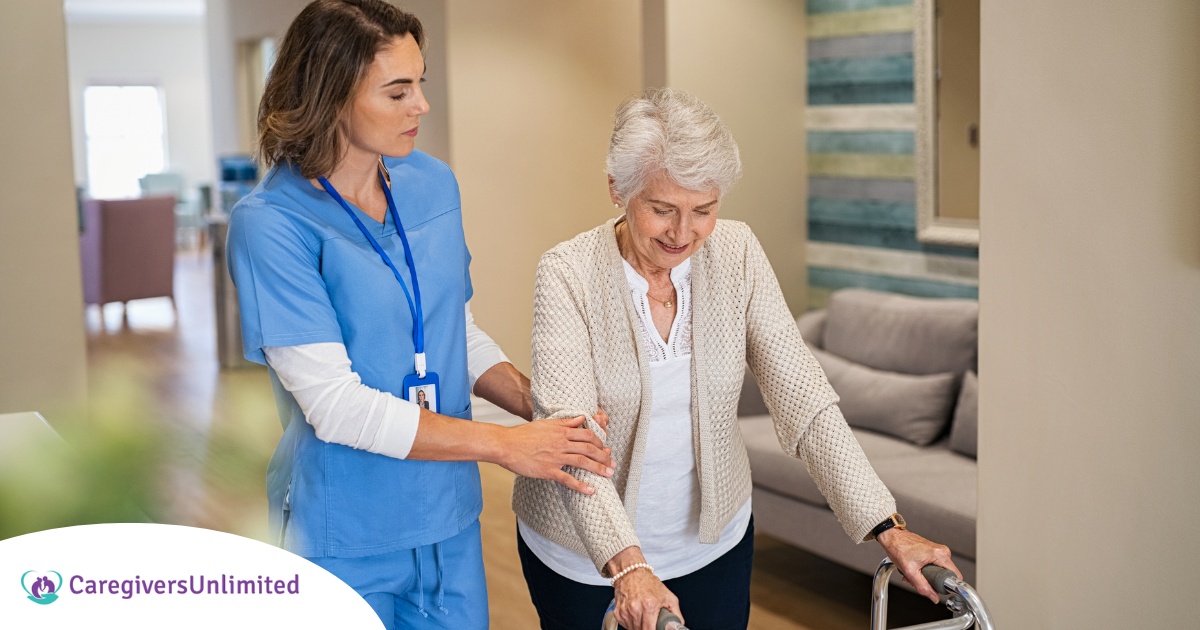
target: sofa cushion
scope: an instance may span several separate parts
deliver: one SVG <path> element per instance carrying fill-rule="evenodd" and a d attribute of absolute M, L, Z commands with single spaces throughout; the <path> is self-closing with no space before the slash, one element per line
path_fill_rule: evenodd
<path fill-rule="evenodd" d="M 952 421 L 949 443 L 949 447 L 956 452 L 973 458 L 977 457 L 978 430 L 977 426 L 978 410 L 978 379 L 976 373 L 972 371 L 968 371 L 965 376 Z"/>
<path fill-rule="evenodd" d="M 874 469 L 896 499 L 898 511 L 904 515 L 912 530 L 930 540 L 949 546 L 955 554 L 976 558 L 977 464 L 974 460 L 951 451 L 943 442 L 927 447 L 919 447 L 864 430 L 853 430 Z"/>
<path fill-rule="evenodd" d="M 827 503 L 806 471 L 804 464 L 796 458 L 785 453 L 779 444 L 771 417 L 766 415 L 742 418 L 739 424 L 748 453 L 751 466 L 753 483 L 789 497 L 799 499 L 814 505 L 827 506 Z"/>
<path fill-rule="evenodd" d="M 862 429 L 852 429 L 872 466 L 896 499 L 898 510 L 903 514 L 913 530 L 927 538 L 950 547 L 956 555 L 961 554 L 973 559 L 975 555 L 976 487 L 976 462 L 952 452 L 941 442 L 929 447 L 919 447 L 889 436 Z M 818 490 L 801 461 L 784 453 L 779 446 L 770 416 L 742 418 L 740 425 L 750 460 L 754 485 L 812 505 L 828 507 L 828 503 Z"/>
<path fill-rule="evenodd" d="M 961 373 L 976 369 L 977 354 L 978 304 L 975 300 L 917 298 L 862 289 L 843 289 L 833 293 L 828 304 L 821 348 L 857 363 L 878 369 L 913 374 Z"/>
<path fill-rule="evenodd" d="M 769 414 L 760 390 L 757 385 L 756 379 L 748 368 L 745 372 L 743 384 L 737 410 L 738 417 L 746 417 Z"/>
<path fill-rule="evenodd" d="M 839 406 L 849 425 L 885 433 L 919 445 L 929 445 L 943 433 L 950 419 L 957 392 L 957 376 L 953 374 L 915 375 L 877 370 L 850 362 L 829 352 L 813 349 L 813 353 L 840 399 Z"/>

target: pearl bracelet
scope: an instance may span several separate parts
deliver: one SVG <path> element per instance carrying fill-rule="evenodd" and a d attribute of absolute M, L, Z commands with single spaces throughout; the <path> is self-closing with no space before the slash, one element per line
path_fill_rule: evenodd
<path fill-rule="evenodd" d="M 615 587 L 616 582 L 629 573 L 635 570 L 644 568 L 653 573 L 653 568 L 648 564 L 644 562 L 640 562 L 628 566 L 615 575 L 611 579 L 610 584 Z"/>

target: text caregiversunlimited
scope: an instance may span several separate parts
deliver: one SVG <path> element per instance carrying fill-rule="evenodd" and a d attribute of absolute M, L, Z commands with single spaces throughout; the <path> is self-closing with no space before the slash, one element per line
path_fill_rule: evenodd
<path fill-rule="evenodd" d="M 143 578 L 139 575 L 123 579 L 94 579 L 79 575 L 72 576 L 68 582 L 68 591 L 78 595 L 110 595 L 128 599 L 143 595 L 296 595 L 300 593 L 300 579 L 297 573 L 289 579 L 280 579 L 261 575 L 250 578 L 241 578 L 225 574 L 210 577 L 202 574 L 172 579 Z"/>

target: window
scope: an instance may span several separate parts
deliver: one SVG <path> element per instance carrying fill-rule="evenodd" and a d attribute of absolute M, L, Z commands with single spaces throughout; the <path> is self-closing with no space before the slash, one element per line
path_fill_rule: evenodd
<path fill-rule="evenodd" d="M 166 167 L 165 123 L 160 89 L 149 86 L 90 86 L 84 89 L 84 116 L 89 194 L 97 198 L 134 197 L 140 195 L 139 178 L 147 174 L 164 171 Z"/>

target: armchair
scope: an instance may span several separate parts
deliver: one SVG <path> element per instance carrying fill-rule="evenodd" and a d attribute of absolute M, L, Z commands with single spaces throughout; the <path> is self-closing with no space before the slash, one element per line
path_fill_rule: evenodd
<path fill-rule="evenodd" d="M 85 229 L 80 238 L 81 262 L 85 304 L 104 304 L 153 297 L 170 297 L 174 308 L 173 283 L 175 240 L 175 196 L 165 195 L 119 200 L 86 200 L 83 207 Z"/>

